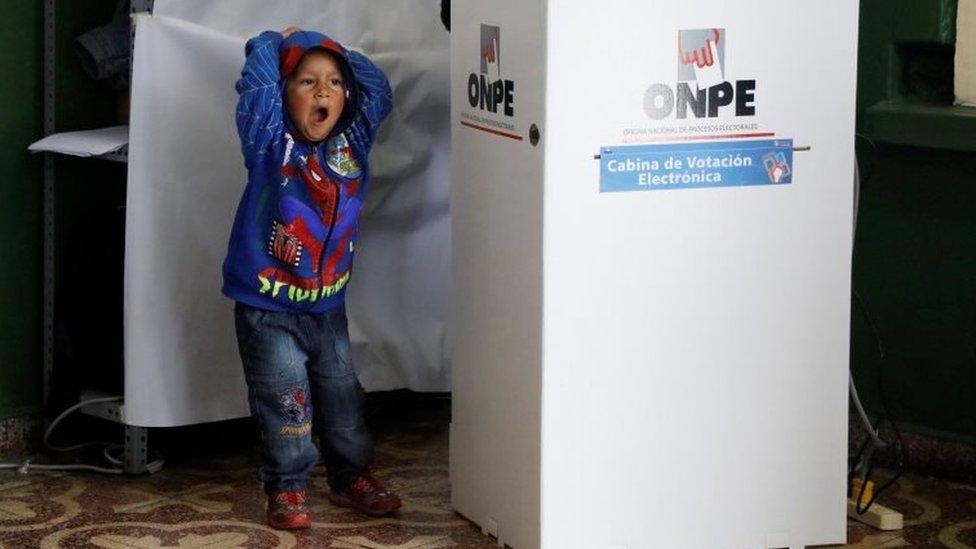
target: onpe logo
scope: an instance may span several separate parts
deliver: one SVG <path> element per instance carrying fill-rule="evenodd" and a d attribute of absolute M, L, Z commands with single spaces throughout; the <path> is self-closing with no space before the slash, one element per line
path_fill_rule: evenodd
<path fill-rule="evenodd" d="M 705 29 L 678 30 L 678 81 L 697 81 L 699 88 L 706 88 L 724 82 L 725 50 L 725 29 Z"/>
<path fill-rule="evenodd" d="M 510 117 L 514 115 L 514 81 L 502 78 L 500 65 L 500 27 L 482 24 L 480 28 L 480 74 L 470 73 L 468 81 L 468 96 L 471 107 L 494 113 L 498 112 L 500 107 L 503 114 Z"/>
<path fill-rule="evenodd" d="M 727 35 L 725 29 L 712 28 L 708 29 L 687 29 L 678 31 L 677 66 L 677 81 L 674 86 L 663 83 L 652 84 L 646 91 L 644 98 L 644 111 L 650 118 L 660 120 L 674 115 L 679 119 L 687 119 L 690 111 L 695 118 L 718 118 L 722 108 L 734 104 L 735 117 L 755 116 L 755 80 L 738 80 L 733 83 L 726 79 L 726 53 Z"/>
<path fill-rule="evenodd" d="M 481 63 L 481 73 L 485 74 L 489 74 L 489 67 L 493 67 L 496 78 L 500 78 L 500 50 L 499 46 L 500 40 L 500 28 L 496 26 L 492 26 L 481 24 L 481 47 L 480 51 Z"/>

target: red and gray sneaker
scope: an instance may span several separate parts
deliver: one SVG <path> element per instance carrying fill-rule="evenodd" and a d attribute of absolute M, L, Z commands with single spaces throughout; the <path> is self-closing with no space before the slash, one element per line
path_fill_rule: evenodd
<path fill-rule="evenodd" d="M 402 506 L 402 502 L 398 496 L 384 487 L 372 474 L 372 470 L 367 470 L 358 477 L 350 487 L 342 491 L 330 491 L 328 498 L 331 503 L 337 506 L 351 508 L 370 516 L 381 516 L 391 513 Z"/>
<path fill-rule="evenodd" d="M 287 530 L 305 529 L 310 527 L 311 519 L 307 504 L 307 491 L 278 491 L 268 496 L 267 523 L 274 529 Z"/>

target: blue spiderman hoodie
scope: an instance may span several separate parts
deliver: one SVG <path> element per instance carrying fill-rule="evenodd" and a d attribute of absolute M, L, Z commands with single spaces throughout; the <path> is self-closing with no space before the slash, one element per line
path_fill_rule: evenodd
<path fill-rule="evenodd" d="M 223 293 L 234 300 L 265 310 L 293 312 L 323 312 L 342 306 L 359 232 L 359 216 L 369 178 L 367 157 L 379 126 L 391 109 L 391 91 L 386 76 L 364 55 L 348 50 L 323 34 L 301 30 L 285 39 L 279 32 L 267 31 L 249 40 L 245 49 L 246 61 L 236 88 L 239 94 L 236 121 L 249 178 L 237 211 L 223 268 Z M 299 140 L 283 104 L 286 77 L 295 69 L 306 51 L 320 47 L 333 53 L 338 60 L 348 92 L 343 112 L 329 136 L 319 144 Z"/>

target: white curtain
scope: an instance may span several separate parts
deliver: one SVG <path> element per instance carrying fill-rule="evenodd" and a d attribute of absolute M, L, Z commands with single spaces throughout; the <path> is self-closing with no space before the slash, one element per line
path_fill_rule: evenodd
<path fill-rule="evenodd" d="M 371 154 L 372 179 L 362 217 L 362 232 L 347 300 L 356 369 L 366 390 L 406 388 L 422 391 L 449 391 L 450 379 L 445 332 L 450 263 L 450 226 L 448 204 L 449 146 L 448 34 L 440 21 L 438 0 L 288 0 L 156 0 L 153 14 L 138 21 L 131 107 L 125 267 L 125 421 L 136 426 L 173 426 L 247 416 L 246 392 L 234 333 L 232 302 L 220 295 L 221 269 L 233 216 L 247 179 L 234 126 L 235 94 L 246 39 L 266 29 L 280 30 L 290 25 L 322 31 L 371 57 L 390 77 L 395 103 Z"/>

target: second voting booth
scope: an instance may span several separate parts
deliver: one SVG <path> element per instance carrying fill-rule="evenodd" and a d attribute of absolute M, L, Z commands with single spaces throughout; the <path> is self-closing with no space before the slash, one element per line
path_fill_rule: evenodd
<path fill-rule="evenodd" d="M 817 2 L 621 0 L 607 3 L 499 0 L 454 2 L 451 43 L 452 203 L 455 276 L 451 474 L 453 502 L 458 511 L 513 548 L 585 549 L 788 547 L 844 542 L 854 116 L 857 3 L 841 0 Z"/>

